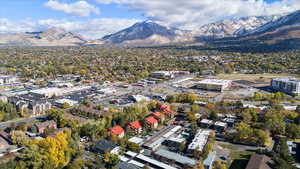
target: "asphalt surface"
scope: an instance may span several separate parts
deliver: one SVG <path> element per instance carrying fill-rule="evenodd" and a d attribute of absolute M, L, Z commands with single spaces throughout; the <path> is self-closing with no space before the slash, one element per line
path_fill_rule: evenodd
<path fill-rule="evenodd" d="M 47 115 L 43 115 L 39 116 L 28 118 L 11 121 L 5 122 L 0 123 L 0 129 L 4 129 L 11 126 L 11 125 L 16 124 L 17 126 L 17 124 L 25 122 L 26 123 L 37 121 L 41 121 L 42 119 L 47 117 Z"/>

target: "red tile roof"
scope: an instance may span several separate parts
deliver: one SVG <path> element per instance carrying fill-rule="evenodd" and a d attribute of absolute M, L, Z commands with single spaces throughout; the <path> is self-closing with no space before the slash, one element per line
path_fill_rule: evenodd
<path fill-rule="evenodd" d="M 152 114 L 155 118 L 160 119 L 162 115 L 161 114 L 160 112 L 156 112 Z"/>
<path fill-rule="evenodd" d="M 120 126 L 114 126 L 114 127 L 110 129 L 110 133 L 112 134 L 119 135 L 123 133 L 124 133 L 124 129 Z"/>
<path fill-rule="evenodd" d="M 153 116 L 152 116 L 150 116 L 145 119 L 147 123 L 152 125 L 158 122 L 157 121 Z"/>
<path fill-rule="evenodd" d="M 129 126 L 134 129 L 138 129 L 142 128 L 142 127 L 139 121 L 138 120 L 130 123 L 129 122 Z"/>
<path fill-rule="evenodd" d="M 173 113 L 171 110 L 164 110 L 163 113 L 169 115 Z"/>
<path fill-rule="evenodd" d="M 160 107 L 161 110 L 170 110 L 170 105 L 166 104 L 162 104 Z"/>

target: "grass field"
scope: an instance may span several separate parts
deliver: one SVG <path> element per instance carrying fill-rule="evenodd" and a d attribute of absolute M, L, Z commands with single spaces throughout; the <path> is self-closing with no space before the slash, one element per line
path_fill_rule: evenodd
<path fill-rule="evenodd" d="M 251 156 L 254 152 L 248 151 L 240 151 L 238 152 L 231 152 L 229 156 L 230 156 L 230 158 L 234 161 L 231 164 L 229 169 L 245 169 L 249 160 Z"/>
<path fill-rule="evenodd" d="M 219 143 L 218 145 L 222 147 L 223 148 L 231 150 L 237 150 L 238 148 L 239 147 L 229 144 L 225 144 Z"/>
<path fill-rule="evenodd" d="M 245 80 L 255 82 L 271 82 L 269 81 L 273 78 L 284 77 L 295 77 L 300 78 L 299 75 L 293 74 L 271 74 L 265 73 L 267 74 L 220 74 L 215 77 L 222 79 L 235 80 Z"/>

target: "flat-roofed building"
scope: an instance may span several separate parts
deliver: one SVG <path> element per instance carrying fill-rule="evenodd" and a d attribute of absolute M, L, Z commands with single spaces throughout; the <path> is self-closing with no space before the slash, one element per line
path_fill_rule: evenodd
<path fill-rule="evenodd" d="M 300 94 L 300 80 L 298 80 L 295 78 L 274 78 L 276 79 L 272 79 L 271 83 L 271 87 L 276 90 L 286 93 L 291 94 Z"/>
<path fill-rule="evenodd" d="M 155 71 L 157 72 L 152 72 L 151 75 L 151 77 L 158 78 L 172 78 L 173 76 L 171 72 L 169 71 Z"/>
<path fill-rule="evenodd" d="M 215 130 L 219 132 L 221 132 L 225 131 L 225 130 L 227 127 L 227 123 L 218 121 L 216 123 L 215 121 L 214 128 Z"/>
<path fill-rule="evenodd" d="M 176 153 L 163 149 L 159 149 L 159 150 L 153 153 L 155 158 L 160 161 L 162 161 L 169 164 L 170 165 L 180 168 L 192 168 L 198 164 L 197 160 L 184 156 L 180 154 Z"/>
<path fill-rule="evenodd" d="M 197 151 L 202 152 L 202 151 L 204 147 L 207 143 L 209 135 L 210 135 L 210 131 L 208 130 L 202 130 L 200 129 L 196 134 L 192 142 L 189 144 L 188 149 L 189 152 L 192 153 L 195 151 Z"/>
<path fill-rule="evenodd" d="M 18 79 L 16 76 L 6 75 L 0 75 L 0 84 L 10 84 L 15 83 Z"/>
<path fill-rule="evenodd" d="M 203 119 L 199 122 L 200 126 L 200 127 L 205 128 L 209 128 L 215 123 L 211 120 L 207 119 Z"/>
<path fill-rule="evenodd" d="M 221 92 L 230 87 L 232 82 L 231 80 L 215 79 L 206 79 L 204 80 L 203 80 L 197 83 L 197 88 L 204 90 L 217 91 Z"/>

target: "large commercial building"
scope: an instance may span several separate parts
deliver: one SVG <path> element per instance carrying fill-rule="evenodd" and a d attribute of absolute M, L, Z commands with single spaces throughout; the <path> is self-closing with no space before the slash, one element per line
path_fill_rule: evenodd
<path fill-rule="evenodd" d="M 15 83 L 18 79 L 16 76 L 6 75 L 0 75 L 0 84 L 10 84 Z"/>
<path fill-rule="evenodd" d="M 205 90 L 218 91 L 222 92 L 224 90 L 230 87 L 232 82 L 231 80 L 214 79 L 206 79 L 201 81 L 197 84 L 197 88 Z"/>
<path fill-rule="evenodd" d="M 277 79 L 272 79 L 271 83 L 271 87 L 276 90 L 290 94 L 300 94 L 300 80 L 298 80 L 294 78 L 275 78 Z"/>
<path fill-rule="evenodd" d="M 210 135 L 210 131 L 208 130 L 202 130 L 200 129 L 195 136 L 192 142 L 193 143 L 190 143 L 188 147 L 188 151 L 191 152 L 197 151 L 202 152 L 204 148 L 207 143 L 209 135 Z"/>

